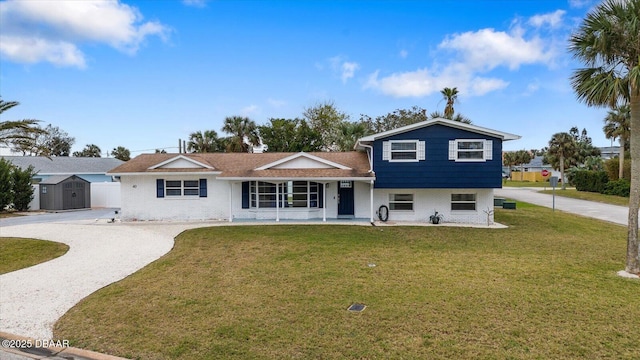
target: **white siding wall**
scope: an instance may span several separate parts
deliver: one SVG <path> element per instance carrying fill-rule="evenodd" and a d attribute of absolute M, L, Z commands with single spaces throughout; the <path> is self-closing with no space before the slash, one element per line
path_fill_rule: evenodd
<path fill-rule="evenodd" d="M 428 222 L 430 215 L 433 215 L 436 211 L 444 216 L 444 222 L 456 223 L 487 224 L 487 218 L 486 209 L 493 210 L 493 189 L 374 189 L 374 210 L 376 213 L 375 217 L 377 221 L 377 210 L 382 204 L 389 206 L 389 194 L 414 194 L 414 211 L 389 211 L 389 221 L 407 221 Z M 451 211 L 451 194 L 456 193 L 476 193 L 476 211 Z M 490 220 L 493 224 L 493 215 L 491 215 Z"/>
<path fill-rule="evenodd" d="M 30 203 L 29 204 L 29 210 L 38 210 L 40 209 L 39 204 L 40 206 L 40 192 L 39 185 L 37 184 L 32 184 L 33 191 L 34 195 L 34 197 Z"/>
<path fill-rule="evenodd" d="M 216 181 L 214 176 L 163 176 L 158 177 L 144 176 L 121 176 L 121 193 L 122 219 L 127 221 L 136 220 L 199 220 L 222 219 L 228 218 L 228 182 Z M 156 198 L 156 181 L 157 177 L 166 180 L 197 180 L 201 178 L 207 178 L 207 198 L 201 198 L 196 196 L 182 197 L 172 197 Z"/>
<path fill-rule="evenodd" d="M 121 198 L 120 194 L 121 184 L 118 182 L 91 182 L 91 207 L 94 208 L 98 207 L 111 208 L 121 208 Z"/>

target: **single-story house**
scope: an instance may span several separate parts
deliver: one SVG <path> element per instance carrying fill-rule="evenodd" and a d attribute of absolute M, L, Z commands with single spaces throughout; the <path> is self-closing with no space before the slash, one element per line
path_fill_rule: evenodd
<path fill-rule="evenodd" d="M 106 175 L 107 171 L 124 163 L 123 161 L 115 158 L 75 157 L 52 157 L 50 158 L 42 156 L 3 156 L 1 157 L 22 169 L 32 166 L 37 173 L 33 178 L 33 182 L 37 183 L 51 176 L 70 176 L 75 175 L 80 177 L 89 182 L 111 182 L 115 180 L 112 175 Z"/>
<path fill-rule="evenodd" d="M 343 152 L 151 154 L 143 154 L 109 171 L 108 175 L 119 176 L 121 180 L 121 207 L 123 220 L 191 220 L 224 219 L 230 221 L 241 219 L 320 219 L 357 218 L 374 221 L 382 209 L 391 221 L 427 221 L 436 211 L 444 216 L 444 222 L 487 223 L 487 214 L 484 210 L 493 208 L 493 189 L 501 187 L 501 162 L 502 142 L 521 138 L 516 135 L 444 119 L 433 119 L 358 139 L 356 147 L 359 151 Z"/>

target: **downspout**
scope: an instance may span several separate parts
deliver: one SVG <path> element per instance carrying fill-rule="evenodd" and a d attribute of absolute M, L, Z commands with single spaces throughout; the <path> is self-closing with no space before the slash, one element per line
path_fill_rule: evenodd
<path fill-rule="evenodd" d="M 363 143 L 358 142 L 356 146 L 361 146 L 367 149 L 368 158 L 370 166 L 370 170 L 367 172 L 372 173 L 373 173 L 373 146 L 369 145 L 361 144 Z M 371 180 L 370 185 L 370 222 L 373 223 L 374 221 L 374 213 L 373 198 L 374 180 Z"/>

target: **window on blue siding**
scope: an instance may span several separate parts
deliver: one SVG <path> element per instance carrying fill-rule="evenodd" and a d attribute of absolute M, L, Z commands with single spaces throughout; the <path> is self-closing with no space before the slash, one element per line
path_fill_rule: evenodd
<path fill-rule="evenodd" d="M 391 140 L 383 142 L 383 160 L 395 161 L 402 162 L 402 161 L 409 162 L 425 160 L 425 142 L 416 140 Z"/>
<path fill-rule="evenodd" d="M 457 139 L 455 140 L 451 140 L 449 146 L 449 160 L 453 160 L 463 162 L 474 162 L 492 160 L 492 140 L 478 139 Z"/>
<path fill-rule="evenodd" d="M 476 210 L 476 194 L 472 193 L 467 193 L 465 194 L 451 194 L 451 210 L 474 211 Z"/>
<path fill-rule="evenodd" d="M 412 211 L 414 208 L 414 198 L 413 194 L 389 194 L 389 210 L 396 211 L 400 210 L 403 211 Z"/>

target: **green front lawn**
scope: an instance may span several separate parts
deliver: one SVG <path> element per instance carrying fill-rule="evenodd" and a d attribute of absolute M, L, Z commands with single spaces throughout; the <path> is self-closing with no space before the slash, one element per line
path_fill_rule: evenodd
<path fill-rule="evenodd" d="M 570 189 L 562 190 L 556 187 L 555 193 L 556 195 L 566 197 L 578 199 L 598 202 L 605 203 L 622 206 L 629 206 L 629 198 L 620 196 L 608 195 L 597 193 L 582 191 L 578 191 L 575 189 Z M 553 194 L 553 190 L 548 190 L 539 192 L 543 193 L 548 194 Z"/>
<path fill-rule="evenodd" d="M 191 230 L 180 235 L 172 252 L 124 280 L 96 292 L 74 307 L 55 325 L 54 334 L 57 339 L 69 339 L 74 346 L 136 359 L 473 359 L 638 359 L 640 343 L 637 330 L 640 317 L 640 281 L 620 278 L 615 272 L 624 268 L 627 228 L 520 203 L 517 210 L 497 210 L 496 220 L 511 227 L 507 229 L 482 229 L 439 227 L 294 226 L 290 225 L 220 227 Z M 361 314 L 346 311 L 353 302 L 368 306 Z"/>
<path fill-rule="evenodd" d="M 31 266 L 47 261 L 65 254 L 69 248 L 66 244 L 48 241 L 31 239 L 0 237 L 0 274 L 6 273 Z"/>
<path fill-rule="evenodd" d="M 550 189 L 551 189 L 551 187 L 548 181 L 546 182 L 534 182 L 528 181 L 508 180 L 503 180 L 502 184 L 504 188 L 505 187 L 533 187 L 542 188 L 546 187 Z"/>

